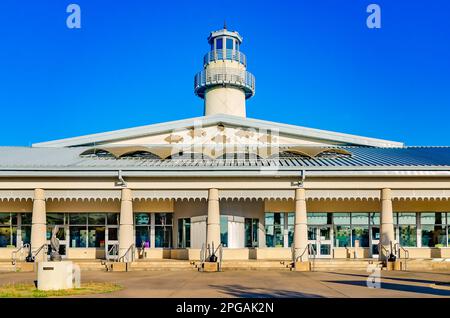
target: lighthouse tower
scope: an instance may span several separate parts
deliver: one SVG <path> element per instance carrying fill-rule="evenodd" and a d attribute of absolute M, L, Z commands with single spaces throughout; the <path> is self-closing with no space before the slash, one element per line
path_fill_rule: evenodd
<path fill-rule="evenodd" d="M 204 100 L 204 115 L 225 114 L 246 117 L 246 100 L 252 97 L 255 92 L 255 77 L 246 70 L 247 64 L 246 56 L 240 52 L 240 47 L 242 42 L 242 38 L 237 31 L 228 31 L 225 24 L 222 30 L 212 32 L 208 38 L 211 50 L 204 56 L 203 63 L 203 70 L 195 75 L 194 84 L 194 90 L 195 94 Z"/>

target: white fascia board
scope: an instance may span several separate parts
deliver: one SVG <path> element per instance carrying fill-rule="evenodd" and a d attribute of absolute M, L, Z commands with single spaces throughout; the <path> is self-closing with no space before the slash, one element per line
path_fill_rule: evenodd
<path fill-rule="evenodd" d="M 195 125 L 207 126 L 219 123 L 227 124 L 238 127 L 248 127 L 269 130 L 277 129 L 280 133 L 294 136 L 320 140 L 326 142 L 326 141 L 341 142 L 347 144 L 354 145 L 380 147 L 403 147 L 405 143 L 341 133 L 274 122 L 228 115 L 212 115 L 155 124 L 89 135 L 32 144 L 33 147 L 68 147 L 96 143 L 103 143 L 164 133 L 191 127 Z"/>

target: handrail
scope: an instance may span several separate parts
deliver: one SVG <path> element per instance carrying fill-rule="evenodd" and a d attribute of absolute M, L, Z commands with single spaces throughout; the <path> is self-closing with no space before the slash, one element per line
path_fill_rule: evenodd
<path fill-rule="evenodd" d="M 11 259 L 12 265 L 16 265 L 17 257 L 17 253 L 20 252 L 23 257 L 23 252 L 25 248 L 30 248 L 30 244 L 26 243 L 25 243 L 17 249 L 12 252 Z"/>
<path fill-rule="evenodd" d="M 140 252 L 142 256 L 142 258 L 145 258 L 145 254 L 146 242 L 142 242 L 141 246 L 141 250 Z"/>
<path fill-rule="evenodd" d="M 401 250 L 405 251 L 404 252 L 405 257 L 404 258 L 405 262 L 404 263 L 405 267 L 404 270 L 407 270 L 407 261 L 409 258 L 409 251 L 402 246 L 401 247 L 400 243 L 396 243 L 394 246 L 394 250 L 396 250 L 398 254 L 398 258 L 401 259 Z"/>
<path fill-rule="evenodd" d="M 32 252 L 32 256 L 33 262 L 41 252 L 42 251 L 44 251 L 46 254 L 48 250 L 48 244 L 46 243 L 44 244 L 37 249 L 36 251 Z"/>
<path fill-rule="evenodd" d="M 218 255 L 218 270 L 221 271 L 222 265 L 223 248 L 223 244 L 221 243 L 216 249 L 214 253 L 214 255 Z"/>
<path fill-rule="evenodd" d="M 126 256 L 126 260 L 129 261 L 128 254 L 130 251 L 132 252 L 131 257 L 131 261 L 134 261 L 134 250 L 135 244 L 131 244 L 126 251 L 122 256 L 118 258 L 118 262 L 123 262 L 125 259 Z"/>
<path fill-rule="evenodd" d="M 309 246 L 308 252 L 309 250 L 309 255 L 310 255 L 314 256 L 312 258 L 311 267 L 311 271 L 314 271 L 315 267 L 315 262 L 317 254 L 317 252 L 314 246 L 314 244 L 310 243 L 308 243 L 308 248 Z"/>

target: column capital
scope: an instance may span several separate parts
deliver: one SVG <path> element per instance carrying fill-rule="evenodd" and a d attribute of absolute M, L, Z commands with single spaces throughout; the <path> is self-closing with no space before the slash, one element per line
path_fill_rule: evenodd
<path fill-rule="evenodd" d="M 121 191 L 121 200 L 124 201 L 132 201 L 132 190 L 128 188 L 123 188 Z"/>
<path fill-rule="evenodd" d="M 45 200 L 45 190 L 43 189 L 38 188 L 34 189 L 34 200 Z"/>
<path fill-rule="evenodd" d="M 208 188 L 208 200 L 214 200 L 218 201 L 219 199 L 219 193 L 218 189 L 214 188 L 210 188 L 209 190 Z"/>
<path fill-rule="evenodd" d="M 303 201 L 306 200 L 306 190 L 303 188 L 298 188 L 296 189 L 295 190 L 295 199 L 296 201 L 301 200 Z"/>
<path fill-rule="evenodd" d="M 382 190 L 381 188 L 381 200 L 391 200 L 392 196 L 391 195 L 391 189 L 387 188 L 383 188 Z"/>

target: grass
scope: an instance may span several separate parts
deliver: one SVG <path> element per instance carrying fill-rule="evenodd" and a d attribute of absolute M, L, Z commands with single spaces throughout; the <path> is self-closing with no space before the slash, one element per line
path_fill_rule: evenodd
<path fill-rule="evenodd" d="M 82 283 L 80 288 L 76 288 L 64 290 L 47 291 L 43 291 L 39 290 L 32 284 L 7 284 L 0 287 L 0 298 L 34 298 L 57 297 L 62 297 L 78 295 L 80 296 L 84 295 L 108 293 L 120 290 L 122 289 L 122 286 L 114 283 L 104 282 L 105 283 L 93 282 L 86 283 Z"/>

